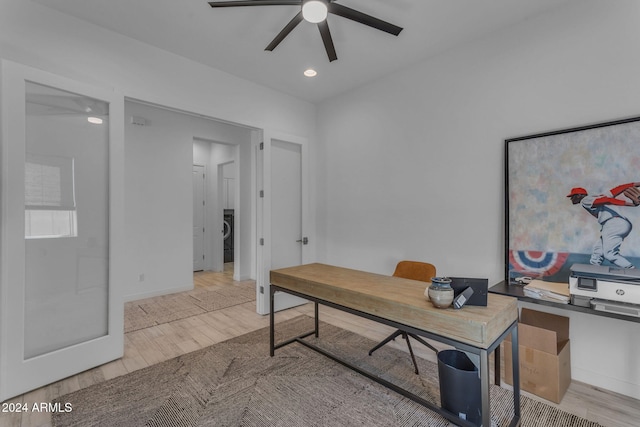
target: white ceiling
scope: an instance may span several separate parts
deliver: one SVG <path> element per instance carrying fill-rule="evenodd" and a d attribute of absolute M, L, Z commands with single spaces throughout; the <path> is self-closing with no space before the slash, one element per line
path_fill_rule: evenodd
<path fill-rule="evenodd" d="M 127 36 L 223 71 L 311 102 L 317 102 L 368 82 L 496 30 L 513 25 L 574 0 L 335 0 L 343 5 L 405 28 L 397 37 L 338 16 L 329 15 L 328 22 L 338 56 L 338 61 L 329 62 L 316 25 L 302 21 L 272 53 L 263 49 L 299 11 L 298 6 L 267 6 L 220 8 L 212 9 L 205 0 L 34 0 L 41 4 Z M 303 76 L 302 72 L 310 66 L 318 71 L 318 76 L 311 79 Z"/>

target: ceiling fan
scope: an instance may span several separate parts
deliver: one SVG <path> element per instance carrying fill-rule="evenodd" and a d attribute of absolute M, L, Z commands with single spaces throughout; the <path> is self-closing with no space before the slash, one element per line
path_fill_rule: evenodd
<path fill-rule="evenodd" d="M 287 24 L 264 50 L 273 51 L 302 20 L 317 24 L 330 62 L 338 59 L 326 18 L 329 13 L 349 19 L 396 36 L 401 32 L 403 28 L 334 2 L 334 0 L 282 0 L 278 1 L 268 0 L 259 0 L 239 1 L 213 1 L 208 3 L 212 8 L 221 7 L 286 5 L 299 6 L 301 11 Z"/>

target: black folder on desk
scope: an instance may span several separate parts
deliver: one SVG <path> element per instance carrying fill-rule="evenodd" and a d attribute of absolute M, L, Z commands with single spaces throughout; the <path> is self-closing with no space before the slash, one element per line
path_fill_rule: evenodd
<path fill-rule="evenodd" d="M 489 279 L 479 278 L 448 277 L 452 280 L 451 285 L 454 291 L 454 295 L 457 296 L 467 288 L 471 286 L 473 293 L 466 303 L 466 305 L 483 306 L 487 306 L 488 280 Z"/>

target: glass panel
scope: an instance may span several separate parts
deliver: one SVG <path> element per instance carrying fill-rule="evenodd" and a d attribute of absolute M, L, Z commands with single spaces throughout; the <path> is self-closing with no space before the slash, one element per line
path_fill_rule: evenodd
<path fill-rule="evenodd" d="M 72 93 L 28 82 L 26 88 L 25 232 L 26 257 L 25 286 L 25 359 L 33 357 L 106 335 L 108 331 L 108 166 L 108 103 Z M 100 120 L 87 120 L 90 116 Z"/>

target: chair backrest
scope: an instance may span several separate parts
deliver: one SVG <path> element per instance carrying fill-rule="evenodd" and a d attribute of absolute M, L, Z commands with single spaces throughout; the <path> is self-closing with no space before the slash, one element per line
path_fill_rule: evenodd
<path fill-rule="evenodd" d="M 414 261 L 400 261 L 397 265 L 393 275 L 394 276 L 403 278 L 430 282 L 432 277 L 436 277 L 436 269 L 434 265 L 429 263 Z"/>

